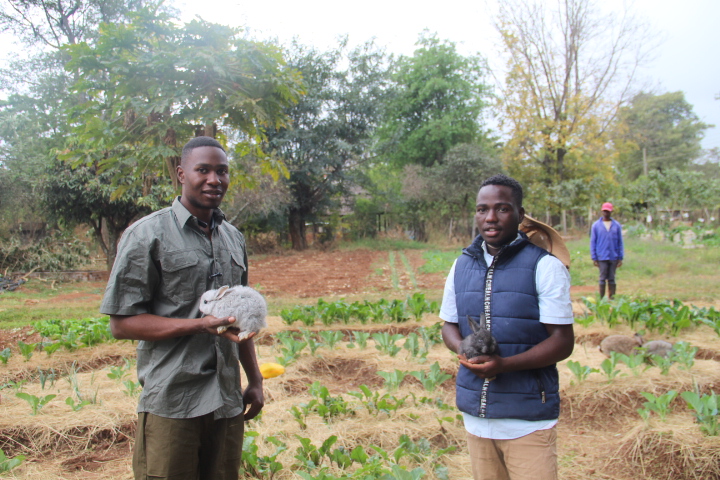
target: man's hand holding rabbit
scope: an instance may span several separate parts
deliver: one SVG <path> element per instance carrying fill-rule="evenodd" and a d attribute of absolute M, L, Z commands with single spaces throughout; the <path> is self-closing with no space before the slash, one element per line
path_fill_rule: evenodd
<path fill-rule="evenodd" d="M 466 367 L 477 376 L 483 379 L 494 379 L 498 374 L 503 372 L 503 358 L 497 355 L 482 355 L 468 359 L 462 354 L 458 356 L 460 364 Z"/>

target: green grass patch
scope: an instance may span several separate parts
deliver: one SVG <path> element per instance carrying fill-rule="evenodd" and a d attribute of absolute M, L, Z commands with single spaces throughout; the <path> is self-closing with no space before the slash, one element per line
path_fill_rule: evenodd
<path fill-rule="evenodd" d="M 447 251 L 435 250 L 430 250 L 423 253 L 423 257 L 426 263 L 422 265 L 419 270 L 423 273 L 442 273 L 447 274 L 452 266 L 453 263 L 461 253 L 460 249 Z"/>
<path fill-rule="evenodd" d="M 0 294 L 0 328 L 7 329 L 23 327 L 42 320 L 83 318 L 100 316 L 99 309 L 101 295 L 104 291 L 104 287 L 99 287 L 97 283 L 76 282 L 60 283 L 52 284 L 32 279 L 14 292 L 4 292 Z"/>
<path fill-rule="evenodd" d="M 414 270 L 407 257 L 401 250 L 399 254 L 401 260 L 404 266 L 409 277 L 410 283 L 413 288 L 417 288 L 417 282 Z"/>
<path fill-rule="evenodd" d="M 710 247 L 689 249 L 672 243 L 642 240 L 632 238 L 625 240 L 625 260 L 617 272 L 618 293 L 638 295 L 652 295 L 661 298 L 676 298 L 682 300 L 714 301 L 717 296 L 717 286 L 720 282 L 720 272 L 717 267 L 720 263 L 720 248 Z M 590 260 L 589 238 L 567 242 L 567 246 L 571 254 L 571 269 L 572 285 L 597 285 L 599 271 Z"/>

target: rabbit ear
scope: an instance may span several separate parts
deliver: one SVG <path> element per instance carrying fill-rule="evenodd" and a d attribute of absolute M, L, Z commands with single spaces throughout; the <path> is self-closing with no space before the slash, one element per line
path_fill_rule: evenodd
<path fill-rule="evenodd" d="M 220 287 L 217 292 L 215 298 L 215 300 L 219 300 L 221 298 L 226 294 L 230 287 L 227 285 Z"/>
<path fill-rule="evenodd" d="M 472 318 L 468 315 L 467 316 L 468 324 L 473 332 L 477 332 L 480 328 L 479 324 Z"/>

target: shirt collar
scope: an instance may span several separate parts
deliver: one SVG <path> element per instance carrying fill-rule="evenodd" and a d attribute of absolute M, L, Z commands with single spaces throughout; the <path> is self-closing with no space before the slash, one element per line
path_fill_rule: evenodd
<path fill-rule="evenodd" d="M 173 202 L 172 206 L 172 210 L 177 218 L 181 225 L 185 225 L 190 219 L 195 219 L 195 224 L 197 227 L 197 218 L 190 213 L 185 206 L 181 203 L 180 198 L 182 197 L 177 196 Z M 216 227 L 220 225 L 226 218 L 223 212 L 219 209 L 213 209 L 213 215 L 214 223 Z"/>
<path fill-rule="evenodd" d="M 487 246 L 485 241 L 483 239 L 481 246 L 485 254 L 486 254 L 490 255 L 487 249 Z M 511 245 L 521 239 L 522 239 L 522 234 L 521 236 L 520 231 L 518 231 L 518 235 L 517 236 L 513 241 L 506 245 Z"/>

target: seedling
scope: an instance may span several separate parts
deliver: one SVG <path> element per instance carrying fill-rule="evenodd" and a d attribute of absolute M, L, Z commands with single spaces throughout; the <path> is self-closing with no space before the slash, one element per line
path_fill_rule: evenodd
<path fill-rule="evenodd" d="M 373 333 L 372 337 L 376 344 L 375 346 L 379 351 L 387 354 L 393 357 L 399 352 L 401 351 L 401 348 L 394 343 L 403 338 L 403 335 L 399 334 L 390 335 L 388 332 L 383 332 L 381 333 Z"/>
<path fill-rule="evenodd" d="M 430 366 L 429 372 L 421 371 L 413 371 L 408 373 L 419 380 L 427 391 L 432 392 L 436 389 L 438 385 L 451 378 L 452 376 L 442 371 L 438 362 L 436 362 Z"/>
<path fill-rule="evenodd" d="M 638 412 L 643 419 L 647 420 L 651 411 L 656 413 L 662 421 L 665 421 L 666 417 L 670 410 L 670 406 L 672 402 L 677 396 L 678 392 L 672 390 L 657 397 L 649 392 L 641 392 L 641 395 L 646 398 L 647 401 L 643 403 L 645 409 L 638 409 Z"/>
<path fill-rule="evenodd" d="M 30 343 L 28 344 L 22 341 L 18 341 L 18 347 L 21 354 L 25 359 L 26 362 L 30 360 L 32 356 L 38 345 L 38 343 Z"/>
<path fill-rule="evenodd" d="M 25 456 L 21 455 L 12 458 L 8 458 L 5 453 L 1 448 L 0 450 L 0 472 L 8 472 L 12 470 L 21 464 L 25 460 Z"/>
<path fill-rule="evenodd" d="M 385 380 L 384 385 L 388 392 L 393 392 L 397 390 L 402 382 L 408 374 L 408 372 L 403 371 L 396 369 L 392 372 L 377 371 L 377 374 L 381 376 Z"/>
<path fill-rule="evenodd" d="M 574 375 L 576 380 L 581 383 L 592 373 L 598 373 L 600 370 L 591 367 L 582 365 L 578 362 L 570 360 L 566 364 L 570 370 Z"/>
<path fill-rule="evenodd" d="M 0 361 L 5 365 L 7 364 L 12 353 L 10 348 L 9 347 L 0 351 Z"/>
<path fill-rule="evenodd" d="M 709 436 L 715 436 L 720 435 L 720 423 L 718 423 L 718 408 L 720 404 L 718 397 L 713 391 L 710 395 L 705 395 L 699 396 L 697 392 L 684 392 L 680 395 L 687 403 L 689 407 L 693 410 L 696 421 L 700 426 L 702 432 Z"/>
<path fill-rule="evenodd" d="M 32 415 L 36 415 L 46 404 L 56 397 L 56 395 L 52 394 L 41 397 L 26 393 L 22 392 L 17 392 L 16 397 L 24 400 L 28 402 L 32 409 Z"/>
<path fill-rule="evenodd" d="M 611 356 L 603 361 L 600 366 L 604 374 L 608 377 L 608 381 L 612 381 L 615 377 L 621 373 L 619 369 L 616 368 L 618 357 L 618 352 L 611 352 Z"/>

